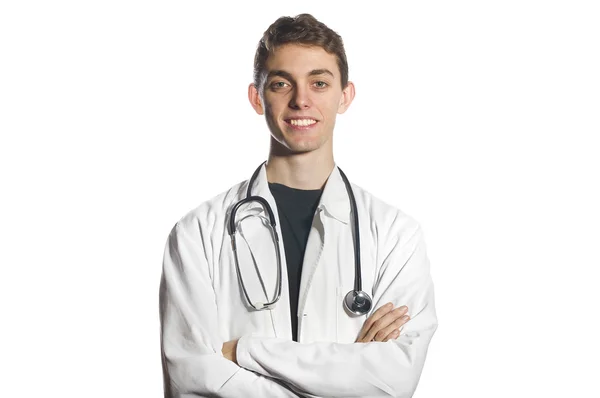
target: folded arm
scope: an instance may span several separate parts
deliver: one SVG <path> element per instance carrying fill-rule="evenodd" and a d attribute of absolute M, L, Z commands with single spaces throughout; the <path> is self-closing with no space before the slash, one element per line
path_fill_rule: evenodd
<path fill-rule="evenodd" d="M 221 352 L 223 341 L 218 330 L 218 317 L 214 292 L 212 287 L 207 257 L 200 232 L 196 230 L 197 225 L 185 231 L 183 226 L 178 223 L 169 236 L 165 250 L 160 291 L 161 346 L 163 367 L 165 398 L 200 396 L 223 397 L 298 397 L 281 382 L 245 369 L 224 358 Z"/>
<path fill-rule="evenodd" d="M 282 380 L 304 394 L 323 397 L 343 396 L 370 397 L 380 396 L 411 397 L 417 386 L 425 360 L 429 343 L 437 327 L 433 288 L 424 240 L 419 227 L 405 244 L 396 243 L 383 262 L 374 288 L 375 310 L 389 301 L 397 306 L 407 305 L 412 318 L 404 327 L 399 337 L 385 342 L 377 342 L 346 344 L 323 342 L 304 344 L 277 338 L 267 338 L 252 335 L 243 337 L 239 340 L 237 350 L 237 362 L 243 367 L 266 376 Z"/>

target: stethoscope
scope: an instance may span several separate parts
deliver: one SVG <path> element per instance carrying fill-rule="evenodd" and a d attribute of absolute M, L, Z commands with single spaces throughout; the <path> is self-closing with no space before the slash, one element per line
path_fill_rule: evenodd
<path fill-rule="evenodd" d="M 237 274 L 245 297 L 250 306 L 256 310 L 272 309 L 280 297 L 282 284 L 282 273 L 281 256 L 279 246 L 279 238 L 276 229 L 276 222 L 274 214 L 270 205 L 263 197 L 251 195 L 251 189 L 264 163 L 256 169 L 248 184 L 246 197 L 235 204 L 231 210 L 228 226 L 228 230 L 231 240 L 232 248 L 234 255 Z M 269 220 L 269 227 L 275 243 L 277 262 L 278 281 L 276 287 L 276 291 L 273 299 L 268 302 L 254 302 L 250 299 L 241 275 L 237 253 L 236 242 L 236 227 L 235 218 L 237 210 L 243 205 L 252 202 L 257 202 L 266 210 Z M 342 170 L 338 168 L 347 190 L 351 206 L 353 216 L 354 255 L 355 263 L 355 274 L 354 289 L 348 292 L 344 298 L 343 303 L 346 310 L 355 315 L 364 315 L 369 312 L 372 306 L 372 299 L 368 294 L 362 291 L 360 251 L 359 223 L 357 207 L 355 199 L 350 183 Z M 257 267 L 257 272 L 261 283 L 264 288 L 264 282 L 260 272 Z"/>

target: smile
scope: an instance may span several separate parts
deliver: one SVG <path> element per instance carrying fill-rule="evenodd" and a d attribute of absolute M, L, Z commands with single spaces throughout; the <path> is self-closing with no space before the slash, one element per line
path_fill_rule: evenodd
<path fill-rule="evenodd" d="M 313 119 L 289 119 L 285 122 L 289 125 L 296 127 L 306 127 L 311 126 L 317 123 L 317 121 Z"/>

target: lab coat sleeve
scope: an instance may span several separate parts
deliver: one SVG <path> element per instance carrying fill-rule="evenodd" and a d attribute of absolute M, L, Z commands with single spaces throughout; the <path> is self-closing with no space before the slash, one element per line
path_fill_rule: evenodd
<path fill-rule="evenodd" d="M 207 258 L 202 239 L 203 237 L 196 225 L 186 231 L 179 223 L 171 231 L 165 249 L 159 299 L 160 305 L 161 345 L 165 398 L 199 397 L 297 397 L 281 381 L 273 380 L 240 367 L 222 356 L 221 352 L 223 341 L 219 334 L 217 310 L 214 291 L 212 286 Z"/>
<path fill-rule="evenodd" d="M 399 338 L 385 342 L 377 342 L 345 344 L 326 342 L 303 344 L 291 341 L 250 335 L 242 337 L 239 341 L 237 351 L 238 363 L 243 367 L 264 375 L 285 381 L 305 395 L 323 397 L 411 397 L 416 389 L 425 360 L 429 343 L 437 327 L 433 287 L 425 245 L 419 226 L 404 245 L 397 238 L 392 249 L 384 258 L 374 288 L 374 309 L 378 308 L 388 302 L 393 302 L 395 306 L 407 305 L 412 319 L 403 327 Z"/>

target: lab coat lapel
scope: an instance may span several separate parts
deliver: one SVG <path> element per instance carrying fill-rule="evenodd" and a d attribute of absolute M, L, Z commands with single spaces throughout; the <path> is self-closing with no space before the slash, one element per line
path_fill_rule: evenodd
<path fill-rule="evenodd" d="M 325 226 L 329 225 L 336 226 L 337 223 L 344 224 L 349 224 L 350 208 L 349 200 L 345 186 L 337 167 L 336 165 L 330 175 L 326 183 L 318 206 L 314 217 L 312 226 L 309 235 L 303 263 L 299 296 L 298 316 L 302 318 L 313 278 L 318 267 L 324 251 L 334 249 L 336 242 L 329 243 L 328 236 L 332 231 L 327 232 Z M 337 269 L 334 264 L 324 264 L 327 268 L 324 272 L 335 274 Z M 315 292 L 316 295 L 322 292 Z"/>

